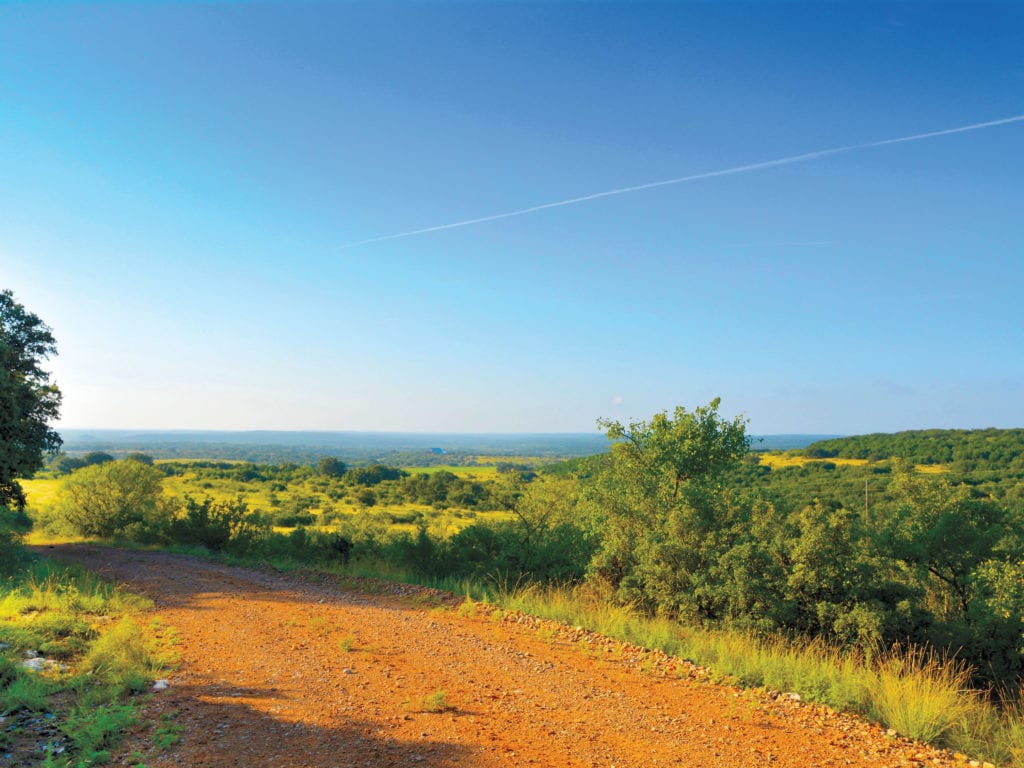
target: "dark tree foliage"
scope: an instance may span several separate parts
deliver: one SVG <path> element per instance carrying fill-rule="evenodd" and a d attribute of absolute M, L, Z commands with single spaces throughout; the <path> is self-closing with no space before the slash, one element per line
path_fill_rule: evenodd
<path fill-rule="evenodd" d="M 81 458 L 82 466 L 89 466 L 98 465 L 114 461 L 116 460 L 114 456 L 109 453 L 102 451 L 93 451 L 87 453 Z"/>
<path fill-rule="evenodd" d="M 373 486 L 388 480 L 399 480 L 408 475 L 404 470 L 394 467 L 378 464 L 349 470 L 345 475 L 346 482 L 352 485 Z"/>
<path fill-rule="evenodd" d="M 345 474 L 347 468 L 344 462 L 333 456 L 329 456 L 321 459 L 318 463 L 317 468 L 320 475 L 331 477 L 339 477 Z"/>
<path fill-rule="evenodd" d="M 50 374 L 41 368 L 41 362 L 56 352 L 55 340 L 49 327 L 15 300 L 11 290 L 2 290 L 0 294 L 0 505 L 23 510 L 26 496 L 16 479 L 30 476 L 43 467 L 43 454 L 56 452 L 61 444 L 61 438 L 49 425 L 58 415 L 61 398 L 59 389 L 50 382 Z"/>
<path fill-rule="evenodd" d="M 59 453 L 48 463 L 48 469 L 57 475 L 65 475 L 70 473 L 85 466 L 84 461 L 78 457 L 73 457 L 63 453 Z"/>
<path fill-rule="evenodd" d="M 441 470 L 436 472 L 416 474 L 403 479 L 399 489 L 403 498 L 409 502 L 432 505 L 436 508 L 458 507 L 473 509 L 481 508 L 481 503 L 488 499 L 489 494 L 484 485 L 478 481 L 460 477 L 449 471 Z"/>

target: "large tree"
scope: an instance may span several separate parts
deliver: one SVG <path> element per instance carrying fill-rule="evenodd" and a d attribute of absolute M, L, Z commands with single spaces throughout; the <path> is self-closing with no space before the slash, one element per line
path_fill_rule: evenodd
<path fill-rule="evenodd" d="M 718 398 L 692 412 L 678 406 L 673 415 L 658 413 L 649 421 L 632 421 L 627 424 L 602 419 L 598 423 L 612 442 L 612 466 L 599 477 L 596 491 L 603 541 L 591 565 L 592 574 L 614 586 L 622 600 L 669 613 L 707 614 L 710 610 L 698 593 L 699 584 L 706 580 L 726 547 L 734 516 L 738 513 L 720 487 L 722 475 L 745 456 L 749 448 L 744 418 L 725 419 L 718 414 Z"/>
<path fill-rule="evenodd" d="M 61 397 L 59 389 L 50 382 L 50 374 L 41 368 L 41 362 L 56 352 L 55 340 L 49 327 L 15 300 L 12 291 L 0 290 L 0 505 L 23 510 L 26 496 L 16 479 L 30 476 L 43 466 L 43 454 L 55 452 L 61 445 L 61 438 L 48 424 L 58 416 Z"/>

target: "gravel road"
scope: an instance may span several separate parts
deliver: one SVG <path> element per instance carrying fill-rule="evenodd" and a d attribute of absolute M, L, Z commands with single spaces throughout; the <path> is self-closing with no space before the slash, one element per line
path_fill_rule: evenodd
<path fill-rule="evenodd" d="M 151 715 L 172 715 L 183 728 L 182 741 L 169 752 L 145 751 L 145 765 L 267 768 L 518 766 L 649 768 L 657 766 L 955 766 L 948 754 L 893 738 L 879 727 L 771 692 L 755 694 L 711 683 L 696 667 L 570 627 L 520 616 L 464 615 L 430 593 L 396 584 L 381 595 L 347 590 L 340 584 L 226 566 L 168 553 L 128 551 L 89 545 L 46 547 L 44 555 L 76 562 L 153 599 L 161 622 L 175 631 L 181 660 L 166 690 L 154 695 Z M 120 764 L 137 765 L 128 755 L 145 744 L 141 737 L 129 739 Z"/>

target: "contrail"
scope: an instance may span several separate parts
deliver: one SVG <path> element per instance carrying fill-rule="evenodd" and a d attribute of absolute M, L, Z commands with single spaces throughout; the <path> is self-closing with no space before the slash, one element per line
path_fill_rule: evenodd
<path fill-rule="evenodd" d="M 410 237 L 418 235 L 519 216 L 543 210 L 578 204 L 597 199 L 709 178 L 738 174 L 807 161 L 851 151 L 894 144 L 910 142 L 1024 121 L 1024 114 L 1016 116 L 963 126 L 900 137 L 814 151 L 772 160 L 614 189 L 496 214 L 367 239 L 342 245 L 340 249 L 349 249 L 377 242 Z"/>

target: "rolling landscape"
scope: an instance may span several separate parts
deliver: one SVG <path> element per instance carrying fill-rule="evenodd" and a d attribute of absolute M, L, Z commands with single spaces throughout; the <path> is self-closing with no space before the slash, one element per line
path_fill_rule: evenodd
<path fill-rule="evenodd" d="M 61 451 L 32 479 L 20 481 L 29 501 L 21 515 L 34 550 L 59 560 L 83 565 L 168 607 L 159 610 L 148 676 L 170 674 L 172 692 L 141 708 L 152 723 L 164 724 L 168 746 L 155 746 L 129 724 L 121 755 L 229 766 L 241 749 L 270 764 L 335 765 L 337 751 L 357 750 L 346 765 L 503 765 L 513 759 L 591 765 L 687 764 L 710 749 L 732 765 L 827 763 L 838 754 L 855 758 L 851 764 L 927 760 L 930 764 L 963 764 L 969 755 L 1013 764 L 1013 683 L 1021 666 L 1020 506 L 1024 499 L 1024 430 L 934 430 L 809 441 L 802 449 L 752 451 L 741 422 L 723 422 L 715 404 L 626 426 L 608 423 L 610 451 L 574 456 L 576 442 L 561 454 L 544 449 L 564 438 L 523 437 L 515 447 L 490 437 L 429 435 L 412 465 L 367 461 L 365 451 L 394 446 L 395 456 L 417 455 L 407 438 L 376 436 L 350 454 L 269 465 L 228 458 L 156 458 L 133 436 L 99 450 Z M 632 727 L 580 742 L 596 717 L 616 722 L 642 701 L 645 736 Z M 90 631 L 64 629 L 65 640 L 38 644 L 47 659 L 74 658 Z M 280 738 L 294 720 L 303 746 L 302 763 L 280 753 Z M 247 445 L 218 435 L 213 444 L 268 451 L 268 442 Z M 75 731 L 65 728 L 52 744 L 75 750 Z M 164 435 L 150 445 L 176 456 L 179 446 Z M 168 629 L 175 634 L 173 663 L 162 661 Z M 281 455 L 312 448 L 293 435 Z M 538 743 L 534 711 L 552 730 Z M 675 455 L 670 434 L 690 455 Z"/>
<path fill-rule="evenodd" d="M 1024 187 L 1024 6 L 1018 3 L 490 2 L 128 2 L 0 5 L 0 767 L 377 768 L 694 768 L 708 766 L 1024 768 L 1024 338 L 1021 204 Z"/>

